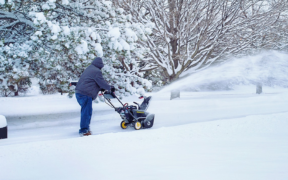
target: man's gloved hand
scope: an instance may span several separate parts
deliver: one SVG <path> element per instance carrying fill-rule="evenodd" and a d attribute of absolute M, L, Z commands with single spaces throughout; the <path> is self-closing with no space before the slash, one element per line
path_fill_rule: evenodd
<path fill-rule="evenodd" d="M 101 88 L 100 90 L 101 92 L 105 92 L 106 90 Z"/>
<path fill-rule="evenodd" d="M 112 97 L 116 98 L 115 92 L 111 92 Z"/>
<path fill-rule="evenodd" d="M 113 86 L 111 86 L 111 92 L 114 93 L 115 91 L 115 87 Z"/>

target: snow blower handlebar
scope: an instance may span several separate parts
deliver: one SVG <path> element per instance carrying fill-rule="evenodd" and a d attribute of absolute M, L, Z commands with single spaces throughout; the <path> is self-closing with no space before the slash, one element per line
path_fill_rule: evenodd
<path fill-rule="evenodd" d="M 115 110 L 119 109 L 117 108 L 112 104 L 111 99 L 112 99 L 116 98 L 121 104 L 124 107 L 128 106 L 128 103 L 123 104 L 120 100 L 115 94 L 115 87 L 113 86 L 111 86 L 111 90 L 107 91 L 108 90 L 102 89 L 100 91 L 101 93 L 99 95 L 103 96 L 106 101 L 104 102 L 107 104 L 111 107 L 115 109 Z M 70 82 L 69 86 L 76 86 L 77 84 L 77 82 Z M 142 98 L 144 97 L 140 97 L 140 99 Z M 139 108 L 139 104 L 137 104 L 138 106 Z M 107 100 L 108 102 L 108 103 L 106 102 Z"/>
<path fill-rule="evenodd" d="M 115 109 L 115 111 L 116 111 L 120 114 L 125 111 L 132 117 L 134 118 L 132 119 L 140 119 L 145 117 L 138 117 L 138 118 L 134 116 L 134 114 L 127 109 L 129 109 L 132 107 L 128 105 L 128 103 L 123 104 L 120 100 L 115 94 L 114 92 L 108 91 L 101 91 L 100 95 L 103 95 L 106 104 Z M 116 107 L 112 104 L 111 99 L 112 99 L 115 98 L 120 102 L 123 107 Z M 139 106 L 139 104 L 137 103 L 135 104 L 138 104 L 138 108 Z"/>
<path fill-rule="evenodd" d="M 100 96 L 101 94 L 104 98 L 104 99 L 108 101 L 108 103 L 106 102 L 109 106 L 114 108 L 116 111 L 116 107 L 112 104 L 111 99 L 115 98 L 120 102 L 123 107 L 127 106 L 129 104 L 127 103 L 123 104 L 120 100 L 115 94 L 115 93 L 111 91 L 101 90 Z"/>
<path fill-rule="evenodd" d="M 117 111 L 120 115 L 120 112 L 124 110 L 125 108 L 126 110 L 129 109 L 128 103 L 123 104 L 120 100 L 115 94 L 116 93 L 109 91 L 104 91 L 106 90 L 102 91 L 101 91 L 100 95 L 104 95 L 103 96 L 105 100 L 105 103 L 111 107 L 115 109 L 115 111 Z M 115 98 L 120 102 L 123 107 L 116 107 L 112 104 L 111 99 L 112 99 Z M 135 119 L 135 118 L 137 119 L 130 111 L 126 111 Z M 139 105 L 138 106 L 139 108 Z"/>
<path fill-rule="evenodd" d="M 128 103 L 123 104 L 117 96 L 116 97 L 114 90 L 115 92 L 115 87 L 113 86 L 111 86 L 111 90 L 108 91 L 104 89 L 99 90 L 101 91 L 100 95 L 104 97 L 104 99 L 108 101 L 108 103 L 106 102 L 109 106 L 114 108 L 116 110 L 117 108 L 112 104 L 111 99 L 112 99 L 116 98 L 121 104 L 124 107 L 128 106 Z M 77 84 L 77 82 L 70 82 L 69 86 L 76 86 Z M 140 98 L 140 99 L 144 97 L 143 96 L 141 97 Z M 137 104 L 138 106 L 139 108 L 139 104 Z"/>

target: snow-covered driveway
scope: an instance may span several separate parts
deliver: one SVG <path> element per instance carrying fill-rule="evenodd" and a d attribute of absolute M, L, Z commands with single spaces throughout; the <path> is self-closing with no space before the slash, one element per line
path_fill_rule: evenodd
<path fill-rule="evenodd" d="M 118 179 L 122 180 L 142 179 L 157 180 L 161 179 L 170 180 L 178 179 L 185 180 L 195 179 L 204 180 L 287 180 L 288 176 L 288 93 L 287 89 L 264 89 L 265 94 L 255 95 L 253 87 L 238 91 L 214 92 L 182 92 L 180 99 L 169 100 L 169 93 L 155 93 L 148 111 L 156 113 L 154 128 L 136 131 L 132 128 L 122 130 L 119 126 L 121 120 L 118 114 L 103 103 L 93 104 L 94 112 L 91 125 L 94 135 L 87 137 L 78 137 L 80 108 L 75 99 L 70 99 L 59 95 L 11 98 L 0 98 L 0 113 L 6 116 L 8 120 L 9 138 L 0 142 L 0 160 L 1 180 L 42 180 L 61 179 L 78 180 L 83 179 L 112 180 Z M 129 97 L 122 101 L 131 103 L 137 101 L 137 97 Z"/>
<path fill-rule="evenodd" d="M 107 133 L 94 136 L 73 138 L 63 139 L 44 141 L 43 137 L 36 142 L 0 146 L 0 158 L 1 180 L 44 180 L 59 179 L 80 180 L 84 179 L 107 180 L 157 180 L 161 179 L 170 180 L 180 179 L 185 180 L 195 179 L 204 180 L 287 180 L 288 176 L 288 134 L 287 130 L 288 124 L 287 120 L 288 113 L 259 115 L 231 119 L 189 124 L 177 126 L 166 127 L 137 131 L 126 131 L 126 133 Z"/>
<path fill-rule="evenodd" d="M 170 101 L 169 93 L 159 93 L 151 94 L 153 97 L 148 111 L 156 114 L 154 129 L 169 126 L 174 126 L 192 123 L 210 121 L 261 114 L 270 114 L 275 113 L 288 112 L 288 94 L 285 90 L 268 88 L 264 89 L 264 94 L 257 96 L 252 88 L 238 91 L 206 92 L 181 92 L 181 98 Z M 80 108 L 75 98 L 70 99 L 65 96 L 54 95 L 48 96 L 29 97 L 7 98 L 0 98 L 0 114 L 5 115 L 8 121 L 9 135 L 9 141 L 0 142 L 0 145 L 42 140 L 69 138 L 78 137 L 79 122 L 80 116 Z M 112 109 L 104 103 L 101 102 L 97 104 L 93 103 L 93 109 L 94 109 L 91 126 L 94 135 L 106 133 L 123 132 L 119 125 L 121 120 L 118 114 Z M 123 99 L 123 102 L 129 102 L 130 104 L 134 101 L 141 102 L 136 96 Z M 131 128 L 124 131 L 135 131 Z M 117 105 L 117 100 L 112 101 Z"/>

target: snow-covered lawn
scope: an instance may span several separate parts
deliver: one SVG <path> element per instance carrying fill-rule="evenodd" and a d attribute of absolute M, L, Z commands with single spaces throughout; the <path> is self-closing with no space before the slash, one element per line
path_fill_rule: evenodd
<path fill-rule="evenodd" d="M 180 99 L 169 100 L 169 93 L 152 93 L 153 98 L 148 111 L 156 114 L 154 128 L 136 131 L 131 128 L 122 131 L 119 125 L 121 120 L 118 114 L 103 103 L 93 104 L 94 113 L 91 126 L 94 135 L 87 137 L 78 137 L 80 108 L 75 98 L 71 99 L 58 95 L 11 98 L 0 98 L 0 114 L 6 116 L 8 123 L 8 139 L 0 141 L 0 180 L 48 180 L 67 179 L 71 180 L 90 179 L 105 180 L 126 179 L 154 179 L 158 179 L 237 180 L 288 180 L 288 89 L 263 87 L 264 93 L 260 95 L 255 95 L 255 87 L 250 86 L 232 91 L 204 92 L 182 92 Z M 134 96 L 122 100 L 130 103 L 134 101 L 141 102 Z"/>

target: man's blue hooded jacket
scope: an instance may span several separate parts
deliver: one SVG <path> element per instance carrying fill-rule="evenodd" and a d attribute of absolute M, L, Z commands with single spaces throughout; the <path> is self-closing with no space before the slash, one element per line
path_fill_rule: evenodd
<path fill-rule="evenodd" d="M 95 100 L 98 94 L 101 89 L 110 90 L 111 88 L 111 86 L 107 84 L 102 75 L 101 69 L 105 66 L 104 65 L 102 59 L 99 57 L 98 57 L 94 59 L 90 66 L 88 66 L 82 74 L 76 86 L 76 90 L 75 88 L 76 93 L 78 93 L 89 96 L 90 97 L 94 100 Z"/>

